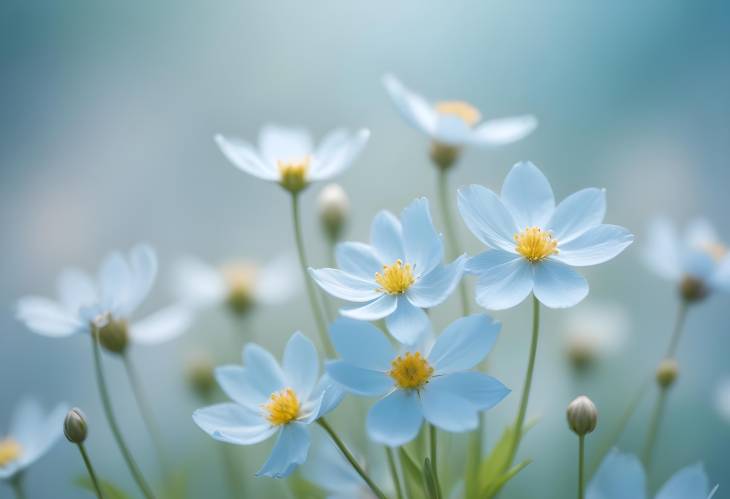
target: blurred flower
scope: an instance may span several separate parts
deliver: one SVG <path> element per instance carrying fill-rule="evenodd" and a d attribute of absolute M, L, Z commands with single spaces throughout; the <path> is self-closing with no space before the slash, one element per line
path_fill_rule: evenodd
<path fill-rule="evenodd" d="M 522 162 L 515 165 L 505 179 L 500 196 L 482 186 L 472 185 L 459 190 L 458 206 L 465 223 L 475 236 L 490 249 L 470 259 L 466 266 L 467 271 L 478 275 L 476 301 L 485 308 L 496 310 L 509 308 L 518 304 L 532 292 L 539 301 L 551 308 L 561 308 L 576 305 L 588 294 L 588 285 L 585 279 L 570 267 L 595 265 L 612 259 L 633 242 L 633 236 L 626 228 L 602 223 L 606 211 L 605 190 L 593 188 L 583 189 L 566 198 L 556 207 L 552 189 L 547 179 L 536 166 L 528 162 Z"/>
<path fill-rule="evenodd" d="M 48 414 L 44 414 L 41 405 L 34 399 L 25 397 L 15 409 L 10 425 L 8 434 L 4 437 L 0 437 L 0 479 L 9 479 L 23 471 L 46 453 L 58 439 L 62 436 L 64 421 L 68 407 L 63 404 L 58 405 Z"/>
<path fill-rule="evenodd" d="M 323 489 L 327 494 L 327 499 L 375 499 L 376 497 L 369 487 L 337 448 L 329 441 L 315 442 L 311 456 L 303 467 L 302 472 L 304 478 Z M 375 479 L 380 486 L 384 481 L 384 477 L 376 474 Z M 372 470 L 367 470 L 371 474 Z"/>
<path fill-rule="evenodd" d="M 640 462 L 634 455 L 621 453 L 615 450 L 605 457 L 598 470 L 588 486 L 586 493 L 586 499 L 645 499 L 647 495 L 646 475 Z M 701 464 L 696 464 L 682 469 L 675 473 L 662 487 L 656 495 L 655 499 L 710 499 L 717 489 L 717 485 L 711 492 L 708 478 Z"/>
<path fill-rule="evenodd" d="M 192 418 L 198 426 L 216 440 L 241 445 L 250 445 L 263 441 L 278 432 L 278 437 L 269 458 L 257 474 L 277 478 L 285 477 L 306 460 L 310 442 L 310 436 L 307 426 L 334 409 L 341 402 L 342 392 L 326 375 L 319 378 L 319 362 L 317 352 L 312 342 L 297 331 L 287 343 L 281 367 L 271 354 L 258 345 L 251 343 L 244 348 L 243 355 L 245 367 L 230 365 L 217 368 L 215 374 L 219 386 L 233 401 L 196 410 Z"/>
<path fill-rule="evenodd" d="M 198 351 L 193 354 L 188 360 L 186 364 L 186 376 L 190 386 L 199 396 L 205 399 L 209 397 L 215 387 L 214 367 L 210 356 L 204 352 Z"/>
<path fill-rule="evenodd" d="M 119 252 L 110 253 L 102 262 L 95 282 L 87 273 L 73 268 L 62 271 L 58 281 L 59 302 L 40 297 L 28 296 L 20 299 L 17 308 L 17 318 L 36 333 L 52 337 L 64 337 L 79 333 L 88 333 L 94 330 L 98 331 L 100 341 L 107 349 L 119 353 L 126 348 L 128 340 L 141 344 L 156 344 L 175 338 L 189 326 L 191 315 L 187 308 L 179 305 L 169 306 L 139 321 L 129 324 L 130 317 L 149 294 L 157 273 L 157 257 L 153 249 L 147 245 L 141 244 L 132 248 L 127 258 Z"/>
<path fill-rule="evenodd" d="M 332 240 L 337 240 L 345 225 L 350 211 L 350 202 L 346 192 L 339 184 L 334 183 L 330 183 L 323 188 L 318 197 L 319 215 L 321 223 L 328 237 Z"/>
<path fill-rule="evenodd" d="M 666 218 L 657 218 L 649 226 L 647 244 L 643 252 L 643 258 L 647 266 L 660 276 L 677 284 L 684 298 L 690 301 L 695 301 L 704 297 L 707 293 L 715 290 L 730 291 L 730 254 L 720 241 L 714 229 L 708 221 L 703 219 L 696 219 L 689 224 L 684 235 L 680 238 L 674 225 Z"/>
<path fill-rule="evenodd" d="M 336 350 L 343 359 L 327 362 L 327 373 L 351 393 L 364 396 L 385 396 L 373 406 L 367 417 L 367 432 L 374 441 L 391 446 L 401 446 L 416 437 L 424 418 L 437 427 L 450 432 L 462 432 L 475 429 L 478 424 L 478 413 L 494 406 L 510 392 L 501 382 L 485 374 L 470 370 L 487 355 L 496 340 L 501 325 L 485 315 L 473 315 L 456 320 L 447 327 L 427 353 L 409 349 L 398 355 L 381 331 L 369 323 L 340 318 L 331 326 L 331 337 Z"/>
<path fill-rule="evenodd" d="M 430 322 L 423 309 L 433 307 L 443 302 L 452 292 L 461 278 L 466 258 L 461 256 L 449 265 L 442 264 L 444 250 L 442 238 L 436 232 L 432 222 L 427 198 L 418 198 L 403 210 L 400 221 L 388 211 L 381 211 L 373 220 L 370 237 L 371 245 L 354 242 L 339 243 L 336 249 L 336 258 L 340 269 L 309 269 L 313 278 L 324 290 L 335 297 L 354 302 L 368 302 L 362 307 L 340 310 L 343 315 L 360 320 L 377 320 L 385 318 L 387 326 L 393 336 L 402 343 L 413 344 L 429 330 Z"/>
<path fill-rule="evenodd" d="M 583 304 L 571 310 L 564 325 L 564 337 L 567 356 L 572 365 L 577 368 L 587 367 L 599 358 L 617 351 L 625 342 L 629 326 L 629 317 L 623 308 L 617 304 L 593 302 Z"/>
<path fill-rule="evenodd" d="M 181 302 L 195 309 L 227 304 L 234 313 L 241 314 L 250 311 L 251 307 L 258 304 L 270 305 L 283 303 L 291 299 L 300 288 L 301 280 L 300 270 L 294 257 L 289 255 L 281 255 L 260 268 L 251 262 L 243 261 L 227 263 L 217 268 L 193 257 L 186 257 L 177 262 L 174 269 L 174 290 Z"/>
<path fill-rule="evenodd" d="M 720 416 L 724 418 L 730 424 L 730 377 L 727 377 L 719 382 L 715 390 L 714 399 L 714 404 L 716 409 Z"/>
<path fill-rule="evenodd" d="M 343 129 L 336 129 L 327 134 L 315 149 L 311 136 L 306 130 L 268 125 L 260 131 L 258 151 L 247 143 L 238 139 L 216 135 L 215 140 L 223 153 L 233 164 L 246 173 L 265 180 L 277 182 L 284 188 L 293 193 L 301 191 L 313 181 L 327 180 L 344 171 L 358 155 L 368 140 L 370 132 L 364 128 L 353 134 Z"/>

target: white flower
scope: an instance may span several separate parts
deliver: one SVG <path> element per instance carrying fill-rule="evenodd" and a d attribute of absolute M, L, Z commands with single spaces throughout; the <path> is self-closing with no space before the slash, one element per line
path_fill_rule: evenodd
<path fill-rule="evenodd" d="M 614 303 L 602 303 L 594 302 L 580 305 L 570 311 L 564 326 L 564 337 L 567 353 L 572 361 L 579 365 L 589 362 L 598 357 L 611 354 L 619 350 L 625 341 L 629 327 L 629 320 L 628 315 L 622 307 Z"/>

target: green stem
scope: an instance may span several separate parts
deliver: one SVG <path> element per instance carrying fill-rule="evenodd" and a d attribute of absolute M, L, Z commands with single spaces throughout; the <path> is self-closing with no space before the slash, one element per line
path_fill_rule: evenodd
<path fill-rule="evenodd" d="M 330 357 L 334 357 L 335 353 L 327 333 L 327 328 L 321 313 L 317 297 L 317 291 L 311 278 L 308 271 L 309 266 L 303 240 L 301 226 L 299 204 L 299 198 L 297 193 L 292 193 L 292 215 L 295 237 L 299 260 L 311 308 L 325 353 Z"/>
<path fill-rule="evenodd" d="M 396 464 L 394 452 L 392 448 L 388 446 L 385 446 L 386 454 L 391 475 L 396 493 L 397 499 L 403 499 L 403 494 L 401 490 L 401 485 Z"/>
<path fill-rule="evenodd" d="M 438 454 L 437 443 L 437 430 L 435 426 L 429 423 L 430 456 L 432 471 L 437 492 L 439 497 L 442 497 L 442 494 L 440 482 L 438 475 L 438 471 L 437 458 Z"/>
<path fill-rule="evenodd" d="M 651 465 L 653 451 L 660 426 L 664 409 L 666 405 L 667 393 L 667 388 L 661 387 L 653 412 L 642 456 L 647 475 L 649 473 Z"/>
<path fill-rule="evenodd" d="M 21 471 L 13 477 L 10 481 L 11 488 L 12 487 L 17 499 L 26 499 L 27 497 L 24 487 L 23 480 L 23 476 Z"/>
<path fill-rule="evenodd" d="M 93 331 L 90 335 L 92 341 L 92 345 L 94 356 L 94 363 L 100 396 L 107 420 L 120 451 L 130 472 L 146 499 L 154 499 L 154 495 L 144 478 L 139 468 L 131 454 L 122 436 L 114 415 L 102 366 L 101 357 L 101 351 L 99 343 L 96 339 L 98 335 L 97 331 Z"/>
<path fill-rule="evenodd" d="M 98 499 L 104 499 L 104 497 L 98 480 L 94 470 L 90 459 L 83 443 L 77 443 L 78 447 L 88 472 L 91 480 Z"/>
<path fill-rule="evenodd" d="M 665 357 L 670 358 L 674 357 L 675 355 L 684 326 L 688 309 L 688 303 L 686 300 L 682 300 L 679 305 L 675 322 L 674 328 L 667 351 Z"/>
<path fill-rule="evenodd" d="M 529 399 L 530 392 L 538 343 L 540 315 L 540 304 L 536 297 L 533 296 L 533 316 L 532 333 L 528 364 L 520 403 L 516 419 L 514 425 L 514 437 L 512 441 L 505 468 L 503 471 L 510 468 L 516 455 L 523 433 L 524 422 Z"/>
<path fill-rule="evenodd" d="M 343 442 L 327 422 L 322 417 L 316 421 L 327 433 L 351 465 L 379 499 L 387 499 L 387 496 L 383 493 L 360 465 Z"/>
<path fill-rule="evenodd" d="M 230 445 L 225 444 L 221 445 L 216 445 L 221 451 L 222 460 L 223 459 L 231 494 L 237 498 L 241 498 L 245 497 L 245 493 L 242 481 L 240 479 L 240 474 L 237 468 L 236 457 L 234 453 L 235 448 Z"/>
<path fill-rule="evenodd" d="M 585 444 L 585 435 L 579 435 L 579 456 L 578 479 L 578 499 L 584 499 L 584 466 Z"/>

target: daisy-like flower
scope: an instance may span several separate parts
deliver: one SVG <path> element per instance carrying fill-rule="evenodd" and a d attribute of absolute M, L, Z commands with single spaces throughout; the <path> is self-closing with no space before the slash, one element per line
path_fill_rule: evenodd
<path fill-rule="evenodd" d="M 68 407 L 62 403 L 46 415 L 40 405 L 34 398 L 24 398 L 16 408 L 12 417 L 7 435 L 0 434 L 0 479 L 10 479 L 22 472 L 46 453 L 56 443 L 63 433 L 63 425 Z"/>
<path fill-rule="evenodd" d="M 58 301 L 36 296 L 29 296 L 20 299 L 17 306 L 17 318 L 33 331 L 39 334 L 51 337 L 64 337 L 79 333 L 88 333 L 97 328 L 100 341 L 105 348 L 116 353 L 124 353 L 129 341 L 141 344 L 156 344 L 175 338 L 187 328 L 192 317 L 187 308 L 179 305 L 171 305 L 138 321 L 130 323 L 130 318 L 151 291 L 157 272 L 157 258 L 153 249 L 147 245 L 141 244 L 132 248 L 126 258 L 121 252 L 113 252 L 106 257 L 100 266 L 96 280 L 83 271 L 74 268 L 63 271 L 58 280 Z"/>
<path fill-rule="evenodd" d="M 537 119 L 531 115 L 526 115 L 490 120 L 482 122 L 480 111 L 467 102 L 459 101 L 444 101 L 432 103 L 407 88 L 394 75 L 384 75 L 383 83 L 398 111 L 409 124 L 432 139 L 434 143 L 433 157 L 443 167 L 448 167 L 455 160 L 460 148 L 464 146 L 475 146 L 490 147 L 504 145 L 520 140 L 530 134 L 537 126 Z M 443 165 L 439 160 L 444 160 Z"/>
<path fill-rule="evenodd" d="M 339 243 L 336 249 L 336 258 L 340 269 L 309 269 L 313 279 L 329 294 L 347 301 L 365 303 L 360 307 L 340 310 L 343 315 L 360 320 L 377 320 L 385 318 L 387 326 L 393 336 L 402 343 L 413 344 L 429 330 L 430 322 L 423 309 L 433 307 L 443 302 L 452 292 L 461 278 L 466 260 L 465 254 L 447 266 L 442 264 L 444 250 L 441 236 L 436 233 L 432 222 L 427 199 L 421 198 L 415 200 L 403 210 L 400 221 L 388 211 L 382 211 L 373 219 L 370 237 L 371 245 L 354 242 Z"/>
<path fill-rule="evenodd" d="M 269 125 L 262 129 L 259 136 L 258 151 L 251 145 L 241 140 L 218 135 L 214 138 L 223 153 L 236 167 L 249 174 L 262 179 L 279 183 L 285 189 L 293 193 L 299 192 L 308 186 L 311 182 L 330 179 L 348 168 L 367 142 L 370 133 L 367 129 L 362 129 L 353 134 L 344 129 L 336 129 L 327 134 L 315 149 L 311 136 L 306 130 Z"/>
<path fill-rule="evenodd" d="M 634 455 L 621 453 L 615 450 L 605 457 L 594 477 L 589 484 L 586 493 L 586 499 L 646 499 L 648 495 L 645 472 L 639 460 Z M 709 480 L 701 464 L 696 464 L 684 468 L 675 473 L 661 488 L 654 499 L 711 499 L 718 487 L 710 490 Z"/>
<path fill-rule="evenodd" d="M 301 282 L 301 274 L 294 256 L 282 255 L 260 267 L 249 261 L 239 261 L 229 262 L 219 267 L 215 267 L 199 259 L 192 257 L 185 257 L 176 264 L 174 271 L 174 289 L 182 302 L 193 308 L 204 308 L 226 304 L 235 314 L 244 314 L 257 305 L 272 305 L 284 303 L 293 297 L 299 289 Z"/>
<path fill-rule="evenodd" d="M 430 349 L 422 351 L 410 348 L 398 354 L 380 330 L 368 323 L 342 318 L 333 323 L 330 331 L 333 344 L 341 359 L 327 362 L 327 373 L 348 391 L 357 395 L 382 397 L 368 413 L 366 425 L 370 438 L 379 443 L 395 447 L 405 444 L 415 438 L 424 419 L 438 428 L 451 432 L 462 432 L 475 429 L 478 424 L 478 413 L 494 406 L 510 392 L 501 382 L 489 376 L 471 369 L 485 357 L 495 342 L 501 325 L 484 314 L 461 318 L 452 323 L 436 340 Z"/>
<path fill-rule="evenodd" d="M 714 290 L 730 292 L 730 251 L 720 240 L 711 224 L 706 219 L 697 219 L 688 224 L 684 236 L 680 237 L 672 223 L 664 218 L 657 218 L 649 227 L 647 244 L 643 252 L 643 258 L 647 266 L 660 276 L 678 285 L 681 294 L 687 301 L 696 301 L 705 297 Z"/>
<path fill-rule="evenodd" d="M 550 308 L 562 308 L 577 305 L 588 293 L 588 285 L 585 279 L 572 268 L 600 264 L 618 256 L 633 240 L 633 235 L 623 227 L 602 223 L 606 211 L 605 190 L 593 188 L 583 189 L 567 197 L 556 207 L 552 189 L 547 179 L 536 166 L 526 161 L 515 165 L 505 179 L 500 196 L 482 186 L 472 185 L 458 191 L 458 208 L 469 230 L 490 249 L 468 260 L 466 270 L 477 275 L 476 300 L 483 307 L 494 310 L 510 308 L 520 303 L 532 292 L 539 301 Z"/>
<path fill-rule="evenodd" d="M 263 441 L 275 434 L 279 435 L 269 458 L 257 474 L 280 479 L 291 474 L 295 468 L 306 460 L 310 444 L 309 425 L 335 408 L 342 399 L 342 391 L 326 376 L 319 377 L 319 362 L 317 352 L 312 342 L 301 333 L 295 332 L 286 345 L 281 366 L 269 352 L 252 342 L 243 349 L 244 367 L 231 365 L 217 368 L 214 374 L 219 386 L 234 401 L 198 409 L 193 415 L 194 422 L 214 439 L 238 445 L 252 445 Z"/>

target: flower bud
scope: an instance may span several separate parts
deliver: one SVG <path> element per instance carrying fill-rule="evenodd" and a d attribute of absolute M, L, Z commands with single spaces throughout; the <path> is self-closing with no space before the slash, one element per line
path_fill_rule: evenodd
<path fill-rule="evenodd" d="M 345 226 L 350 210 L 350 203 L 346 192 L 339 184 L 331 183 L 324 187 L 320 193 L 318 198 L 319 214 L 321 223 L 328 236 L 333 239 L 337 239 Z"/>
<path fill-rule="evenodd" d="M 83 412 L 78 408 L 72 408 L 67 414 L 64 423 L 64 432 L 65 436 L 69 442 L 79 444 L 84 442 L 87 436 L 88 430 L 86 418 Z"/>
<path fill-rule="evenodd" d="M 596 407 L 592 401 L 586 396 L 580 396 L 569 404 L 566 414 L 569 427 L 575 433 L 580 436 L 583 436 L 594 431 L 596 427 L 598 418 L 598 412 Z"/>
<path fill-rule="evenodd" d="M 679 292 L 681 297 L 687 302 L 695 302 L 700 301 L 708 295 L 709 291 L 704 281 L 693 276 L 685 275 L 679 283 Z"/>
<path fill-rule="evenodd" d="M 189 359 L 187 367 L 187 375 L 188 381 L 191 387 L 197 394 L 203 398 L 207 398 L 211 393 L 215 387 L 214 369 L 212 360 L 204 353 L 199 352 Z"/>
<path fill-rule="evenodd" d="M 101 345 L 108 351 L 114 353 L 121 354 L 125 352 L 129 341 L 127 321 L 121 320 L 116 320 L 111 318 L 107 318 L 103 320 L 97 320 L 93 328 L 93 333 L 96 334 Z"/>
<path fill-rule="evenodd" d="M 232 312 L 237 315 L 244 315 L 249 312 L 255 303 L 255 288 L 259 271 L 255 263 L 242 261 L 244 262 L 234 262 L 224 265 L 221 270 L 228 289 L 228 293 L 226 302 Z"/>
<path fill-rule="evenodd" d="M 436 165 L 442 169 L 449 169 L 455 164 L 459 157 L 461 151 L 459 147 L 449 145 L 433 141 L 431 145 L 430 155 L 431 159 Z"/>
<path fill-rule="evenodd" d="M 566 350 L 566 354 L 571 365 L 575 369 L 579 371 L 584 371 L 593 365 L 597 359 L 598 355 L 596 342 L 590 338 L 582 336 L 576 336 L 569 339 Z"/>
<path fill-rule="evenodd" d="M 668 358 L 661 361 L 656 371 L 656 381 L 659 386 L 664 389 L 669 388 L 675 381 L 679 372 L 678 362 L 673 358 Z"/>

